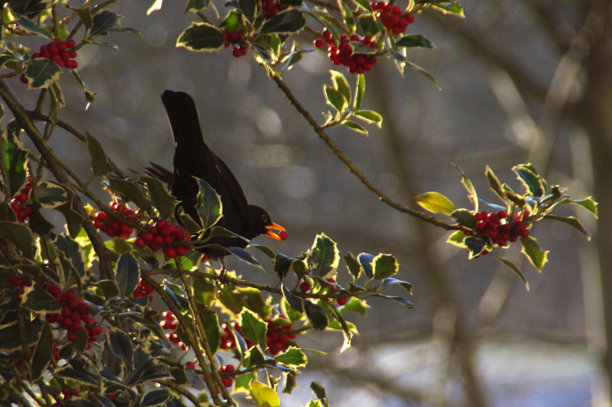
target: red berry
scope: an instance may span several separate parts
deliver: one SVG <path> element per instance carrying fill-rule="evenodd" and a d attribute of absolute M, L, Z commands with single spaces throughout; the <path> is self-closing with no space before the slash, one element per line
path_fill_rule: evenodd
<path fill-rule="evenodd" d="M 284 241 L 285 240 L 288 238 L 288 234 L 287 232 L 283 230 L 284 231 L 280 231 L 278 235 L 280 239 Z"/>
<path fill-rule="evenodd" d="M 227 388 L 232 386 L 234 381 L 233 380 L 231 377 L 225 377 L 221 378 L 223 385 Z"/>
<path fill-rule="evenodd" d="M 66 48 L 73 48 L 75 45 L 75 43 L 73 39 L 68 39 L 65 43 Z"/>
<path fill-rule="evenodd" d="M 28 79 L 25 74 L 22 74 L 20 77 L 20 81 L 24 84 L 28 84 Z"/>
<path fill-rule="evenodd" d="M 300 290 L 303 292 L 307 292 L 309 291 L 311 287 L 310 285 L 307 281 L 303 281 L 299 286 Z"/>
<path fill-rule="evenodd" d="M 190 361 L 185 363 L 186 367 L 192 370 L 196 369 L 195 368 L 195 363 Z"/>
<path fill-rule="evenodd" d="M 338 305 L 342 306 L 346 304 L 347 302 L 347 298 L 345 297 L 341 297 L 343 298 L 338 298 L 337 301 Z"/>

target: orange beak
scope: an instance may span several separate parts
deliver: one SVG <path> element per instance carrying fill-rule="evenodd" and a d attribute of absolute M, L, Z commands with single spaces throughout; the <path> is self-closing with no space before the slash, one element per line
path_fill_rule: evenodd
<path fill-rule="evenodd" d="M 266 225 L 266 229 L 269 230 L 264 234 L 276 240 L 285 240 L 288 236 L 288 235 L 284 227 L 274 222 L 273 221 L 270 225 Z"/>

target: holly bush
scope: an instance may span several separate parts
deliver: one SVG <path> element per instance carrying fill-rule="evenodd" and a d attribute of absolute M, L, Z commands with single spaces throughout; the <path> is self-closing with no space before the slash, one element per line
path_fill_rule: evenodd
<path fill-rule="evenodd" d="M 238 236 L 216 224 L 224 213 L 220 197 L 205 181 L 198 181 L 197 220 L 176 210 L 178 203 L 162 180 L 146 175 L 126 175 L 108 156 L 94 135 L 77 129 L 61 119 L 65 102 L 59 77 L 70 76 L 85 94 L 86 107 L 95 101 L 96 92 L 87 86 L 79 69 L 79 51 L 84 47 L 109 46 L 117 31 L 133 32 L 111 8 L 116 1 L 86 1 L 75 5 L 67 0 L 3 1 L 0 64 L 0 95 L 2 111 L 0 234 L 0 398 L 11 405 L 71 406 L 236 405 L 235 395 L 243 393 L 258 406 L 279 406 L 278 391 L 291 393 L 299 373 L 308 363 L 307 353 L 299 345 L 300 337 L 319 329 L 338 332 L 345 350 L 359 330 L 348 318 L 367 313 L 369 297 L 381 297 L 408 308 L 414 306 L 407 298 L 385 294 L 387 286 L 401 286 L 409 296 L 413 285 L 396 277 L 400 266 L 394 255 L 342 252 L 336 242 L 322 232 L 301 253 L 287 255 L 250 241 L 247 248 L 219 248 L 248 267 L 269 273 L 275 283 L 263 284 L 244 280 L 238 270 L 228 270 L 200 252 L 214 236 Z M 420 34 L 405 34 L 410 23 L 428 11 L 463 18 L 463 10 L 457 1 L 410 1 L 406 4 L 360 0 L 237 0 L 218 5 L 206 0 L 187 0 L 185 10 L 196 20 L 179 35 L 176 45 L 194 51 L 219 52 L 231 47 L 233 58 L 251 53 L 313 130 L 361 182 L 387 205 L 450 232 L 448 242 L 467 250 L 469 259 L 492 255 L 528 282 L 519 267 L 496 253 L 517 242 L 532 265 L 541 272 L 549 254 L 537 245 L 535 225 L 546 219 L 564 222 L 589 235 L 577 218 L 552 213 L 559 205 L 576 204 L 597 216 L 597 204 L 591 197 L 573 201 L 564 188 L 549 183 L 528 163 L 513 167 L 523 191 L 517 192 L 487 168 L 485 173 L 490 188 L 500 199 L 498 204 L 483 201 L 459 167 L 459 179 L 466 189 L 472 208 L 458 208 L 440 192 L 426 192 L 413 199 L 430 214 L 392 201 L 365 177 L 326 133 L 327 128 L 341 126 L 366 134 L 365 124 L 382 125 L 382 115 L 362 107 L 365 89 L 365 75 L 379 61 L 394 63 L 402 74 L 406 67 L 435 79 L 408 59 L 406 50 L 413 47 L 432 48 L 432 42 Z M 282 75 L 309 53 L 326 48 L 330 62 L 354 77 L 353 87 L 343 72 L 331 69 L 331 83 L 322 87 L 331 110 L 320 125 L 283 82 Z M 90 158 L 91 173 L 77 175 L 48 144 L 59 127 L 79 140 Z M 328 405 L 323 387 L 314 381 L 312 406 Z M 113 200 L 109 203 L 92 191 L 100 183 Z M 48 220 L 50 212 L 59 212 L 66 222 L 56 226 Z M 35 94 L 37 100 L 29 109 L 21 101 L 25 93 Z M 162 0 L 156 0 L 148 12 L 162 12 Z M 271 260 L 263 264 L 254 253 Z M 23 146 L 26 137 L 34 148 Z"/>

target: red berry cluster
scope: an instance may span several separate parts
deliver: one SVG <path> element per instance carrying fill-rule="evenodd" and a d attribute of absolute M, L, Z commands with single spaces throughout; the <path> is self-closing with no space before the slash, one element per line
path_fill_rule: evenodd
<path fill-rule="evenodd" d="M 145 232 L 140 232 L 135 242 L 136 246 L 143 248 L 147 245 L 152 251 L 156 251 L 161 248 L 164 254 L 170 258 L 182 256 L 189 251 L 192 246 L 188 244 L 190 237 L 188 230 L 182 227 L 175 225 L 168 221 L 159 219 Z"/>
<path fill-rule="evenodd" d="M 72 342 L 76 341 L 78 329 L 84 328 L 88 334 L 87 348 L 91 347 L 91 343 L 96 341 L 98 337 L 102 332 L 102 327 L 96 324 L 96 320 L 89 315 L 91 311 L 84 301 L 76 298 L 76 294 L 73 290 L 69 289 L 63 291 L 54 283 L 50 282 L 46 288 L 62 306 L 61 312 L 57 313 L 47 313 L 46 320 L 50 323 L 57 323 L 64 329 L 68 331 L 68 340 Z"/>
<path fill-rule="evenodd" d="M 242 43 L 245 37 L 243 32 L 235 31 L 224 31 L 223 36 L 225 40 L 224 46 L 227 48 L 231 45 L 233 46 L 232 55 L 237 58 L 246 55 L 248 51 L 248 47 Z M 245 38 L 250 41 L 252 39 L 252 35 Z"/>
<path fill-rule="evenodd" d="M 62 388 L 62 393 L 64 401 L 68 401 L 74 397 L 75 396 L 79 397 L 78 396 L 80 395 L 80 391 L 79 389 L 75 387 L 76 388 L 71 389 L 66 386 Z"/>
<path fill-rule="evenodd" d="M 33 210 L 31 205 L 26 205 L 27 200 L 28 202 L 29 193 L 32 188 L 32 184 L 29 180 L 21 189 L 17 195 L 13 199 L 11 203 L 11 207 L 15 213 L 16 216 L 19 222 L 23 222 L 32 214 Z"/>
<path fill-rule="evenodd" d="M 269 19 L 281 11 L 286 8 L 286 5 L 282 5 L 278 0 L 262 0 L 262 9 L 266 15 L 266 19 Z"/>
<path fill-rule="evenodd" d="M 140 280 L 138 284 L 133 293 L 134 298 L 139 298 L 147 296 L 149 296 L 149 300 L 153 299 L 152 298 L 151 294 L 152 294 L 154 290 L 152 286 L 150 285 L 145 281 L 141 279 Z"/>
<path fill-rule="evenodd" d="M 525 221 L 529 215 L 527 211 L 520 212 L 513 216 L 508 214 L 504 209 L 496 213 L 489 213 L 482 211 L 475 213 L 476 223 L 475 229 L 479 234 L 486 235 L 490 238 L 493 243 L 499 246 L 505 246 L 509 241 L 514 242 L 521 237 L 526 237 L 530 234 Z"/>
<path fill-rule="evenodd" d="M 296 334 L 291 332 L 292 330 L 292 323 L 280 324 L 274 322 L 280 319 L 285 319 L 284 315 L 279 315 L 276 319 L 269 318 L 266 320 L 267 326 L 266 343 L 271 353 L 275 355 L 287 349 L 290 345 L 290 341 L 295 340 Z"/>
<path fill-rule="evenodd" d="M 92 220 L 95 227 L 101 230 L 111 237 L 118 237 L 126 239 L 130 236 L 133 230 L 133 227 L 118 219 L 116 219 L 110 216 L 105 212 L 100 211 L 96 213 Z M 114 211 L 124 216 L 128 220 L 132 222 L 137 222 L 138 219 L 134 211 L 121 202 L 119 201 L 112 201 L 109 205 Z"/>
<path fill-rule="evenodd" d="M 362 38 L 355 34 L 348 37 L 344 34 L 341 35 L 339 43 L 337 45 L 331 33 L 325 28 L 321 34 L 322 38 L 314 41 L 315 48 L 323 48 L 327 43 L 328 57 L 335 65 L 343 65 L 349 68 L 349 73 L 363 73 L 372 69 L 377 60 L 376 56 L 359 53 L 353 53 L 353 47 L 350 43 L 351 41 L 360 43 L 370 48 L 376 49 L 376 42 L 372 40 L 370 36 L 366 36 Z"/>
<path fill-rule="evenodd" d="M 376 15 L 382 22 L 389 33 L 400 34 L 404 33 L 408 25 L 414 21 L 414 16 L 401 10 L 398 6 L 382 1 L 372 1 L 370 4 Z"/>
<path fill-rule="evenodd" d="M 16 289 L 17 293 L 16 300 L 21 303 L 21 297 L 25 290 L 24 286 L 25 287 L 31 287 L 33 283 L 32 279 L 28 278 L 21 278 L 18 274 L 14 273 L 10 273 L 7 277 L 10 284 Z"/>
<path fill-rule="evenodd" d="M 181 340 L 178 334 L 175 330 L 178 325 L 178 321 L 174 315 L 171 311 L 164 311 L 163 314 L 164 320 L 160 322 L 161 327 L 165 330 L 169 330 L 173 332 L 166 333 L 166 336 L 170 342 L 179 346 L 183 350 L 187 350 L 186 346 Z"/>
<path fill-rule="evenodd" d="M 219 371 L 222 374 L 230 374 L 234 372 L 235 370 L 234 366 L 231 364 L 222 365 Z M 229 376 L 225 376 L 221 377 L 222 384 L 227 388 L 228 388 L 232 386 L 234 382 L 233 378 Z"/>
<path fill-rule="evenodd" d="M 76 49 L 74 51 L 75 44 L 74 40 L 70 39 L 63 41 L 56 37 L 52 42 L 41 46 L 39 52 L 33 54 L 32 58 L 45 58 L 51 60 L 61 67 L 65 67 L 71 69 L 77 68 L 78 64 L 74 59 L 77 55 Z"/>

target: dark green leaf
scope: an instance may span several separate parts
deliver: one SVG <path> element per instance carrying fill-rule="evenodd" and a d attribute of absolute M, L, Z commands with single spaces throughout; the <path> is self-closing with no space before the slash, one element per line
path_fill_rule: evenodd
<path fill-rule="evenodd" d="M 541 272 L 543 267 L 547 261 L 547 257 L 548 251 L 542 251 L 539 246 L 536 240 L 533 237 L 529 236 L 524 238 L 519 238 L 522 245 L 522 249 L 521 251 L 538 271 Z"/>
<path fill-rule="evenodd" d="M 83 218 L 80 213 L 73 209 L 73 202 L 72 200 L 56 208 L 60 212 L 63 214 L 66 220 L 66 224 L 70 238 L 76 238 L 83 226 Z"/>
<path fill-rule="evenodd" d="M 286 276 L 291 266 L 292 262 L 296 259 L 280 253 L 275 256 L 274 262 L 274 272 L 278 275 L 280 280 L 283 280 Z"/>
<path fill-rule="evenodd" d="M 32 311 L 37 312 L 56 312 L 61 310 L 61 305 L 57 301 L 46 289 L 40 288 L 35 288 L 27 294 L 26 301 L 22 305 L 26 308 Z"/>
<path fill-rule="evenodd" d="M 103 290 L 105 298 L 108 299 L 106 300 L 111 299 L 120 295 L 119 287 L 116 281 L 112 280 L 101 280 L 98 282 L 98 286 Z"/>
<path fill-rule="evenodd" d="M 310 386 L 312 390 L 316 397 L 320 400 L 326 400 L 326 393 L 325 389 L 319 382 L 313 381 Z"/>
<path fill-rule="evenodd" d="M 491 254 L 492 258 L 493 257 L 505 265 L 513 271 L 523 282 L 526 290 L 529 291 L 530 289 L 529 283 L 524 275 L 517 266 L 510 261 L 508 259 Z"/>
<path fill-rule="evenodd" d="M 31 367 L 30 372 L 30 379 L 33 383 L 37 381 L 50 363 L 53 354 L 52 350 L 53 344 L 53 338 L 48 324 L 44 324 L 43 328 L 39 339 L 34 350 L 30 364 Z"/>
<path fill-rule="evenodd" d="M 148 192 L 152 203 L 159 213 L 159 216 L 164 219 L 168 219 L 173 214 L 175 206 L 177 202 L 175 198 L 168 190 L 168 186 L 163 182 L 157 178 L 145 176 L 141 176 L 140 179 L 146 183 Z"/>
<path fill-rule="evenodd" d="M 473 212 L 463 208 L 455 210 L 449 215 L 460 225 L 465 226 L 470 228 L 474 228 L 476 224 L 476 220 L 475 215 L 472 213 Z"/>
<path fill-rule="evenodd" d="M 284 352 L 275 356 L 274 359 L 283 364 L 292 367 L 305 367 L 308 361 L 306 356 L 301 349 L 291 346 Z"/>
<path fill-rule="evenodd" d="M 176 46 L 179 47 L 184 47 L 193 51 L 212 52 L 222 49 L 225 42 L 222 32 L 215 26 L 207 23 L 192 23 L 179 37 Z"/>
<path fill-rule="evenodd" d="M 485 173 L 490 189 L 498 195 L 501 199 L 505 201 L 506 197 L 501 184 L 499 180 L 491 168 L 487 164 Z"/>
<path fill-rule="evenodd" d="M 54 182 L 48 181 L 41 181 L 37 186 L 37 190 L 38 200 L 43 208 L 56 208 L 67 203 L 69 198 L 67 192 L 58 184 Z"/>
<path fill-rule="evenodd" d="M 247 251 L 239 247 L 228 247 L 227 250 L 237 257 L 240 260 L 260 270 L 265 271 L 261 265 L 254 256 Z"/>
<path fill-rule="evenodd" d="M 281 284 L 281 290 L 283 294 L 283 296 L 292 309 L 293 309 L 301 313 L 305 311 L 304 310 L 302 300 L 297 297 L 283 284 L 282 286 Z"/>
<path fill-rule="evenodd" d="M 217 313 L 212 309 L 207 308 L 202 306 L 198 303 L 198 310 L 200 314 L 201 319 L 206 331 L 206 339 L 208 340 L 209 348 L 214 355 L 218 349 L 220 341 L 219 328 L 219 322 Z"/>
<path fill-rule="evenodd" d="M 126 297 L 132 294 L 136 288 L 140 280 L 140 270 L 137 261 L 133 255 L 129 253 L 124 253 L 119 259 L 116 266 L 115 277 L 120 289 L 121 295 Z"/>
<path fill-rule="evenodd" d="M 596 218 L 598 218 L 598 203 L 589 196 L 589 197 L 583 199 L 570 201 L 573 203 L 581 206 L 587 210 Z"/>
<path fill-rule="evenodd" d="M 276 14 L 264 24 L 260 31 L 262 34 L 267 33 L 295 33 L 302 29 L 305 25 L 305 19 L 300 11 L 296 9 L 290 9 L 290 10 Z"/>
<path fill-rule="evenodd" d="M 18 223 L 0 220 L 0 236 L 13 243 L 23 254 L 27 259 L 33 259 L 34 253 L 34 238 L 30 230 L 26 225 Z"/>
<path fill-rule="evenodd" d="M 414 308 L 414 304 L 410 301 L 402 297 L 398 296 L 386 295 L 378 293 L 373 295 L 374 296 L 386 299 L 391 300 L 407 307 L 408 308 Z"/>
<path fill-rule="evenodd" d="M 409 47 L 434 48 L 433 44 L 430 40 L 423 36 L 418 34 L 412 35 L 407 35 L 398 40 L 395 45 L 399 47 Z"/>
<path fill-rule="evenodd" d="M 79 7 L 71 8 L 72 10 L 76 12 L 86 29 L 90 29 L 93 25 L 93 17 L 91 13 L 91 9 L 88 5 L 84 7 Z"/>
<path fill-rule="evenodd" d="M 544 216 L 544 219 L 549 219 L 559 221 L 567 224 L 573 227 L 585 235 L 590 242 L 591 236 L 589 232 L 588 232 L 582 224 L 579 219 L 573 216 L 561 216 L 549 213 Z"/>
<path fill-rule="evenodd" d="M 387 254 L 379 254 L 374 258 L 373 262 L 374 280 L 382 280 L 388 277 L 395 275 L 399 269 L 399 265 L 397 260 L 394 256 Z"/>
<path fill-rule="evenodd" d="M 159 405 L 167 405 L 166 402 L 170 397 L 170 393 L 168 389 L 162 388 L 163 389 L 158 389 L 147 392 L 144 396 L 140 405 L 142 407 L 154 406 Z"/>
<path fill-rule="evenodd" d="M 368 15 L 361 15 L 358 19 L 358 23 L 365 35 L 370 35 L 368 36 L 374 37 L 381 31 L 379 26 L 377 22 L 372 15 L 366 14 Z M 367 3 L 366 1 L 363 2 Z"/>
<path fill-rule="evenodd" d="M 539 177 L 536 173 L 531 170 L 531 166 L 524 164 L 520 164 L 513 167 L 512 170 L 516 173 L 517 177 L 523 184 L 526 190 L 532 195 L 537 197 L 541 197 L 545 192 L 545 188 L 542 184 Z"/>
<path fill-rule="evenodd" d="M 117 357 L 121 358 L 128 366 L 132 366 L 134 363 L 134 353 L 133 349 L 135 345 L 132 342 L 129 336 L 124 332 L 120 330 L 113 327 L 114 328 L 108 328 L 106 333 L 107 337 L 107 343 L 109 344 L 109 348 L 113 353 Z"/>
<path fill-rule="evenodd" d="M 356 281 L 359 277 L 361 273 L 362 269 L 362 268 L 360 264 L 356 257 L 350 252 L 343 257 L 343 258 L 351 275 L 353 276 L 353 280 Z"/>
<path fill-rule="evenodd" d="M 28 32 L 39 35 L 48 39 L 53 39 L 53 37 L 47 30 L 43 29 L 31 21 L 24 18 L 19 18 L 16 22 L 21 28 Z"/>
<path fill-rule="evenodd" d="M 327 315 L 323 309 L 319 306 L 310 301 L 306 300 L 304 302 L 304 309 L 309 320 L 313 328 L 317 330 L 322 330 L 326 328 L 328 324 L 328 319 Z"/>
<path fill-rule="evenodd" d="M 186 12 L 193 12 L 197 13 L 205 8 L 209 5 L 209 0 L 188 0 L 187 6 L 186 8 Z"/>
<path fill-rule="evenodd" d="M 45 10 L 48 6 L 48 0 L 11 0 L 2 3 L 8 3 L 13 13 L 23 15 L 29 18 L 34 18 Z"/>
<path fill-rule="evenodd" d="M 89 38 L 92 39 L 100 35 L 106 35 L 110 31 L 118 27 L 123 17 L 119 15 L 107 10 L 103 10 L 95 15 L 93 18 L 93 23 L 92 27 L 89 32 Z"/>
<path fill-rule="evenodd" d="M 25 182 L 27 174 L 27 152 L 17 137 L 14 137 L 5 133 L 2 138 L 4 157 L 4 164 L 9 177 L 9 184 L 12 194 L 15 195 Z"/>
<path fill-rule="evenodd" d="M 254 0 L 239 0 L 239 5 L 244 15 L 247 20 L 252 20 L 255 14 L 255 11 L 257 6 L 257 2 Z"/>
<path fill-rule="evenodd" d="M 87 140 L 86 140 L 91 162 L 91 167 L 94 175 L 97 176 L 105 175 L 111 172 L 113 169 L 109 161 L 103 148 L 97 139 L 88 132 L 86 134 Z"/>
<path fill-rule="evenodd" d="M 217 223 L 222 216 L 223 213 L 221 197 L 217 193 L 207 182 L 199 178 L 196 178 L 198 184 L 199 190 L 197 197 L 197 210 L 204 229 L 207 229 Z"/>
<path fill-rule="evenodd" d="M 264 350 L 266 347 L 266 338 L 267 324 L 256 314 L 252 311 L 246 308 L 239 314 L 238 319 L 241 330 L 244 337 L 252 342 L 260 345 Z"/>
<path fill-rule="evenodd" d="M 470 236 L 466 236 L 463 241 L 467 247 L 469 251 L 469 257 L 470 259 L 475 257 L 482 253 L 483 250 L 487 247 L 487 243 L 481 239 Z"/>
<path fill-rule="evenodd" d="M 409 282 L 401 280 L 392 277 L 388 277 L 390 278 L 386 278 L 383 282 L 383 285 L 391 285 L 398 284 L 405 288 L 409 293 L 411 296 L 413 292 L 413 284 Z"/>
<path fill-rule="evenodd" d="M 132 201 L 140 208 L 145 210 L 152 216 L 154 216 L 151 205 L 140 185 L 136 181 L 114 177 L 108 177 L 107 181 L 109 187 L 112 191 L 121 195 L 124 201 Z"/>
<path fill-rule="evenodd" d="M 50 86 L 52 82 L 56 81 L 58 79 L 62 69 L 54 62 L 48 59 L 34 59 L 28 66 L 28 68 L 25 73 L 26 77 L 30 79 L 29 83 L 31 88 L 46 88 Z"/>

